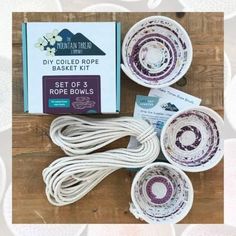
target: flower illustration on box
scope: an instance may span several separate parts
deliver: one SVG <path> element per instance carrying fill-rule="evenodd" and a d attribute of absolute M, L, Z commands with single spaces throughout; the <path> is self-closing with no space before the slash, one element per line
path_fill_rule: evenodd
<path fill-rule="evenodd" d="M 48 42 L 49 40 L 50 45 L 54 46 L 56 42 L 60 42 L 62 41 L 62 37 L 58 35 L 59 31 L 55 29 L 52 33 L 47 33 L 46 35 Z"/>
<path fill-rule="evenodd" d="M 46 55 L 49 56 L 55 56 L 56 48 L 54 46 L 56 42 L 61 42 L 62 40 L 62 38 L 59 34 L 58 36 L 59 31 L 55 29 L 50 33 L 48 33 L 41 38 L 39 38 L 37 44 L 36 42 L 35 47 L 40 49 L 42 51 L 46 51 Z"/>
<path fill-rule="evenodd" d="M 35 47 L 39 48 L 41 51 L 45 50 L 44 47 L 45 49 L 45 45 L 46 47 L 48 43 L 45 39 L 39 38 L 37 44 L 36 42 Z"/>
<path fill-rule="evenodd" d="M 47 56 L 55 56 L 56 49 L 54 48 L 47 47 L 46 49 L 47 51 Z"/>

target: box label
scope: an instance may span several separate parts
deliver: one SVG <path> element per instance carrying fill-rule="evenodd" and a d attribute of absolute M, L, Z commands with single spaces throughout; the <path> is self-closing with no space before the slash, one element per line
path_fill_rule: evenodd
<path fill-rule="evenodd" d="M 71 113 L 75 114 L 96 113 L 101 113 L 100 100 L 100 76 L 89 76 L 86 75 L 82 76 L 43 76 L 43 112 L 51 114 L 60 114 Z"/>
<path fill-rule="evenodd" d="M 70 99 L 49 99 L 48 102 L 48 107 L 51 108 L 56 108 L 61 107 L 59 108 L 63 107 L 67 108 L 70 107 Z"/>

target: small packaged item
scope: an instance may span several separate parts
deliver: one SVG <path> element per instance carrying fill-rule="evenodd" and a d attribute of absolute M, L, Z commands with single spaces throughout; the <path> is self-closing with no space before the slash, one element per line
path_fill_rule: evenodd
<path fill-rule="evenodd" d="M 22 24 L 23 56 L 24 99 L 24 111 L 35 114 L 76 114 L 99 113 L 118 113 L 120 109 L 120 23 L 116 22 L 62 22 L 58 23 L 52 22 L 31 22 Z"/>

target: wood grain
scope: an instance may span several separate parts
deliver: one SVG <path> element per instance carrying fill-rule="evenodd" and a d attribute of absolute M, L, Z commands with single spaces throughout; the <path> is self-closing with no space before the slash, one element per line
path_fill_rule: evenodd
<path fill-rule="evenodd" d="M 22 59 L 21 46 L 21 23 L 25 21 L 99 21 L 122 21 L 122 37 L 135 22 L 155 13 L 32 13 L 13 13 L 13 20 L 13 147 L 13 223 L 20 223 L 142 223 L 129 213 L 130 189 L 134 173 L 124 169 L 116 172 L 107 178 L 85 197 L 78 202 L 64 207 L 55 207 L 49 204 L 45 196 L 44 190 L 45 186 L 42 180 L 42 170 L 54 160 L 64 155 L 62 151 L 51 142 L 48 132 L 50 123 L 56 116 L 34 116 L 23 113 Z M 223 116 L 223 13 L 187 13 L 183 15 L 174 13 L 156 13 L 162 15 L 169 16 L 182 24 L 189 34 L 193 45 L 193 61 L 190 69 L 186 75 L 187 83 L 183 86 L 176 84 L 172 87 L 202 98 L 202 104 L 213 108 Z M 218 165 L 208 172 L 188 174 L 193 184 L 195 195 L 192 211 L 180 223 L 223 223 L 223 161 Z M 148 89 L 138 85 L 122 74 L 122 88 L 121 115 L 132 115 L 136 95 L 148 95 Z M 125 147 L 128 142 L 128 138 L 124 138 L 102 149 Z M 39 217 L 38 212 L 43 218 Z"/>

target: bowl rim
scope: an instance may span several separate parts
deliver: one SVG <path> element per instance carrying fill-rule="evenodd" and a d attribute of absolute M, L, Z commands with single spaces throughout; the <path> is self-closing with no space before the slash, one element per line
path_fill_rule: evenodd
<path fill-rule="evenodd" d="M 187 32 L 181 24 L 174 20 L 168 17 L 159 15 L 154 15 L 145 18 L 137 22 L 129 29 L 124 38 L 122 44 L 122 57 L 123 63 L 126 68 L 129 72 L 129 74 L 125 74 L 135 82 L 143 86 L 150 88 L 161 88 L 169 86 L 175 83 L 181 79 L 186 74 L 190 67 L 192 62 L 193 56 L 193 49 L 191 40 L 188 33 Z M 189 61 L 188 59 L 185 67 L 181 74 L 177 75 L 175 79 L 170 81 L 170 82 L 159 85 L 155 84 L 148 84 L 144 82 L 144 80 L 139 79 L 131 70 L 126 60 L 125 53 L 125 44 L 130 33 L 133 30 L 138 26 L 144 22 L 148 21 L 149 20 L 155 19 L 158 18 L 171 22 L 181 29 L 181 31 L 185 37 L 188 42 L 189 48 Z"/>
<path fill-rule="evenodd" d="M 216 155 L 213 157 L 214 161 L 212 161 L 210 165 L 208 161 L 204 167 L 200 166 L 196 167 L 187 167 L 180 164 L 172 160 L 166 152 L 164 145 L 164 138 L 166 131 L 167 128 L 173 120 L 181 114 L 189 111 L 194 110 L 203 111 L 217 119 L 216 122 L 218 127 L 221 131 L 220 136 L 221 141 L 222 139 L 222 145 L 224 140 L 223 137 L 223 132 L 224 122 L 222 117 L 216 112 L 212 109 L 204 106 L 193 106 L 190 108 L 188 108 L 175 113 L 175 114 L 170 117 L 165 124 L 162 129 L 160 139 L 160 143 L 162 152 L 167 160 L 167 161 L 176 166 L 184 171 L 189 172 L 199 172 L 208 170 L 214 167 L 220 162 L 223 157 L 224 150 L 223 149 L 223 145 L 221 151 L 219 151 L 216 158 L 215 159 Z"/>
<path fill-rule="evenodd" d="M 162 223 L 169 224 L 174 224 L 182 220 L 188 214 L 192 207 L 194 198 L 194 191 L 193 186 L 191 181 L 185 172 L 184 172 L 179 168 L 168 163 L 160 162 L 155 162 L 150 164 L 149 164 L 144 167 L 138 172 L 136 174 L 133 180 L 131 188 L 131 197 L 132 201 L 140 216 L 140 217 L 148 223 L 153 224 L 164 224 Z M 135 198 L 134 193 L 134 189 L 137 182 L 140 178 L 141 175 L 148 169 L 154 167 L 158 167 L 160 166 L 170 168 L 175 170 L 176 171 L 181 174 L 181 175 L 186 181 L 189 187 L 189 199 L 186 206 L 181 213 L 181 214 L 174 218 L 176 219 L 172 220 L 169 219 L 163 222 L 162 221 L 158 222 L 151 220 L 152 219 L 148 217 L 143 214 L 141 209 Z"/>

